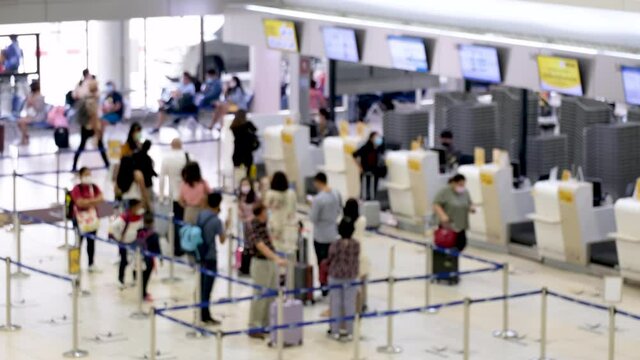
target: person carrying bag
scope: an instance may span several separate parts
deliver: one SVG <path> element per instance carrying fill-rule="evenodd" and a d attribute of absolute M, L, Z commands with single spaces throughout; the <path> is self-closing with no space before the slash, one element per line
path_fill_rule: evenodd
<path fill-rule="evenodd" d="M 79 243 L 81 247 L 83 239 L 87 238 L 87 250 L 89 270 L 90 273 L 95 271 L 94 265 L 95 243 L 93 236 L 96 236 L 100 224 L 97 206 L 104 201 L 102 193 L 97 185 L 94 184 L 91 175 L 91 170 L 83 166 L 78 173 L 81 182 L 75 186 L 70 193 L 70 198 L 68 206 L 69 214 L 78 233 Z"/>

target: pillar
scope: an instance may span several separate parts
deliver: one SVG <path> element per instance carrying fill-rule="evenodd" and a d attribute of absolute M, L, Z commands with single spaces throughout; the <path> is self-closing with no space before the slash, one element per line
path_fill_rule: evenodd
<path fill-rule="evenodd" d="M 256 113 L 275 113 L 280 111 L 281 53 L 278 51 L 271 50 L 264 47 L 251 46 L 250 49 L 250 71 L 252 80 L 251 85 L 254 95 L 252 111 Z"/>

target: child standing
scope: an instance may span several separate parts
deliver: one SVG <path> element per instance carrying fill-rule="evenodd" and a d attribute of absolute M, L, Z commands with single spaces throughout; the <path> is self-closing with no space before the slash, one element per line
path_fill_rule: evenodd
<path fill-rule="evenodd" d="M 329 286 L 344 285 L 346 287 L 332 288 L 330 291 L 330 309 L 332 316 L 342 318 L 356 315 L 356 305 L 357 287 L 347 285 L 353 282 L 358 278 L 359 268 L 360 246 L 359 242 L 353 239 L 354 227 L 353 222 L 346 220 L 342 220 L 337 228 L 341 239 L 332 243 L 329 249 L 328 261 L 329 273 Z M 347 321 L 339 321 L 331 323 L 329 334 L 334 340 L 339 340 L 343 337 L 347 340 L 351 340 L 353 331 L 353 320 Z"/>
<path fill-rule="evenodd" d="M 138 232 L 143 226 L 143 217 L 145 210 L 142 202 L 133 198 L 129 203 L 129 207 L 111 223 L 109 230 L 109 238 L 118 241 L 122 245 L 119 247 L 120 261 L 118 276 L 119 286 L 120 290 L 126 289 L 124 275 L 125 277 L 125 271 L 128 264 L 127 257 L 127 245 L 133 244 L 138 239 Z"/>
<path fill-rule="evenodd" d="M 138 231 L 137 244 L 141 249 L 142 251 L 146 251 L 155 254 L 161 254 L 161 249 L 158 235 L 154 229 L 154 218 L 152 213 L 148 212 L 144 214 L 144 227 Z M 143 257 L 144 261 L 143 280 L 142 297 L 147 302 L 152 302 L 153 300 L 152 296 L 147 291 L 148 283 L 155 264 L 155 256 L 144 252 Z"/>

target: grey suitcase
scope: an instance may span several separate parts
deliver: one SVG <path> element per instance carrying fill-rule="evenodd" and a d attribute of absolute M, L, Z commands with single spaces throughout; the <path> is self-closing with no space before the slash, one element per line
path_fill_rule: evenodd
<path fill-rule="evenodd" d="M 380 202 L 376 201 L 363 201 L 361 207 L 361 211 L 362 215 L 366 218 L 367 224 L 367 228 L 378 228 L 381 224 L 380 214 L 381 212 L 381 207 Z"/>
<path fill-rule="evenodd" d="M 270 339 L 269 346 L 277 346 L 277 334 L 282 334 L 284 342 L 284 346 L 300 346 L 303 342 L 303 327 L 296 327 L 293 328 L 270 332 Z M 303 305 L 302 301 L 295 299 L 288 299 L 284 301 L 283 308 L 283 324 L 288 324 L 303 322 Z M 270 326 L 277 326 L 277 315 L 278 303 L 277 301 L 273 301 L 270 308 Z"/>

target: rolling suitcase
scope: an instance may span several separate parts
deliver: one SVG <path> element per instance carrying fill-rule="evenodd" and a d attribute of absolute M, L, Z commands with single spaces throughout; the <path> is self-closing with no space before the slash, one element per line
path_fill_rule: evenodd
<path fill-rule="evenodd" d="M 285 346 L 300 346 L 303 342 L 303 327 L 297 327 L 295 328 L 285 329 L 277 331 L 270 331 L 270 337 L 269 346 L 277 346 L 278 334 L 282 334 Z M 302 322 L 303 320 L 303 305 L 302 301 L 295 299 L 285 299 L 283 306 L 283 324 L 288 324 Z M 277 311 L 278 307 L 278 301 L 273 301 L 270 308 L 270 326 L 276 326 L 278 321 Z"/>
<path fill-rule="evenodd" d="M 54 139 L 56 146 L 60 149 L 65 149 L 69 148 L 69 132 L 67 128 L 59 127 L 54 130 Z"/>
<path fill-rule="evenodd" d="M 5 127 L 4 129 L 4 124 L 0 124 L 0 154 L 4 154 L 4 133 Z"/>
<path fill-rule="evenodd" d="M 433 254 L 432 259 L 433 260 L 432 267 L 432 273 L 435 274 L 457 272 L 459 271 L 458 264 L 458 257 L 440 252 L 441 251 L 432 250 Z M 459 276 L 457 275 L 450 276 L 443 274 L 438 276 L 435 280 L 437 282 L 445 282 L 451 285 L 458 284 L 459 280 Z"/>
<path fill-rule="evenodd" d="M 378 228 L 381 223 L 380 217 L 381 209 L 380 203 L 377 201 L 364 201 L 362 204 L 361 214 L 366 218 L 367 228 Z"/>
<path fill-rule="evenodd" d="M 294 268 L 294 286 L 296 289 L 309 288 L 313 288 L 314 275 L 313 268 L 308 261 L 308 240 L 300 234 L 298 244 L 297 262 Z M 306 305 L 315 303 L 313 292 L 298 293 L 294 297 L 302 302 Z"/>

